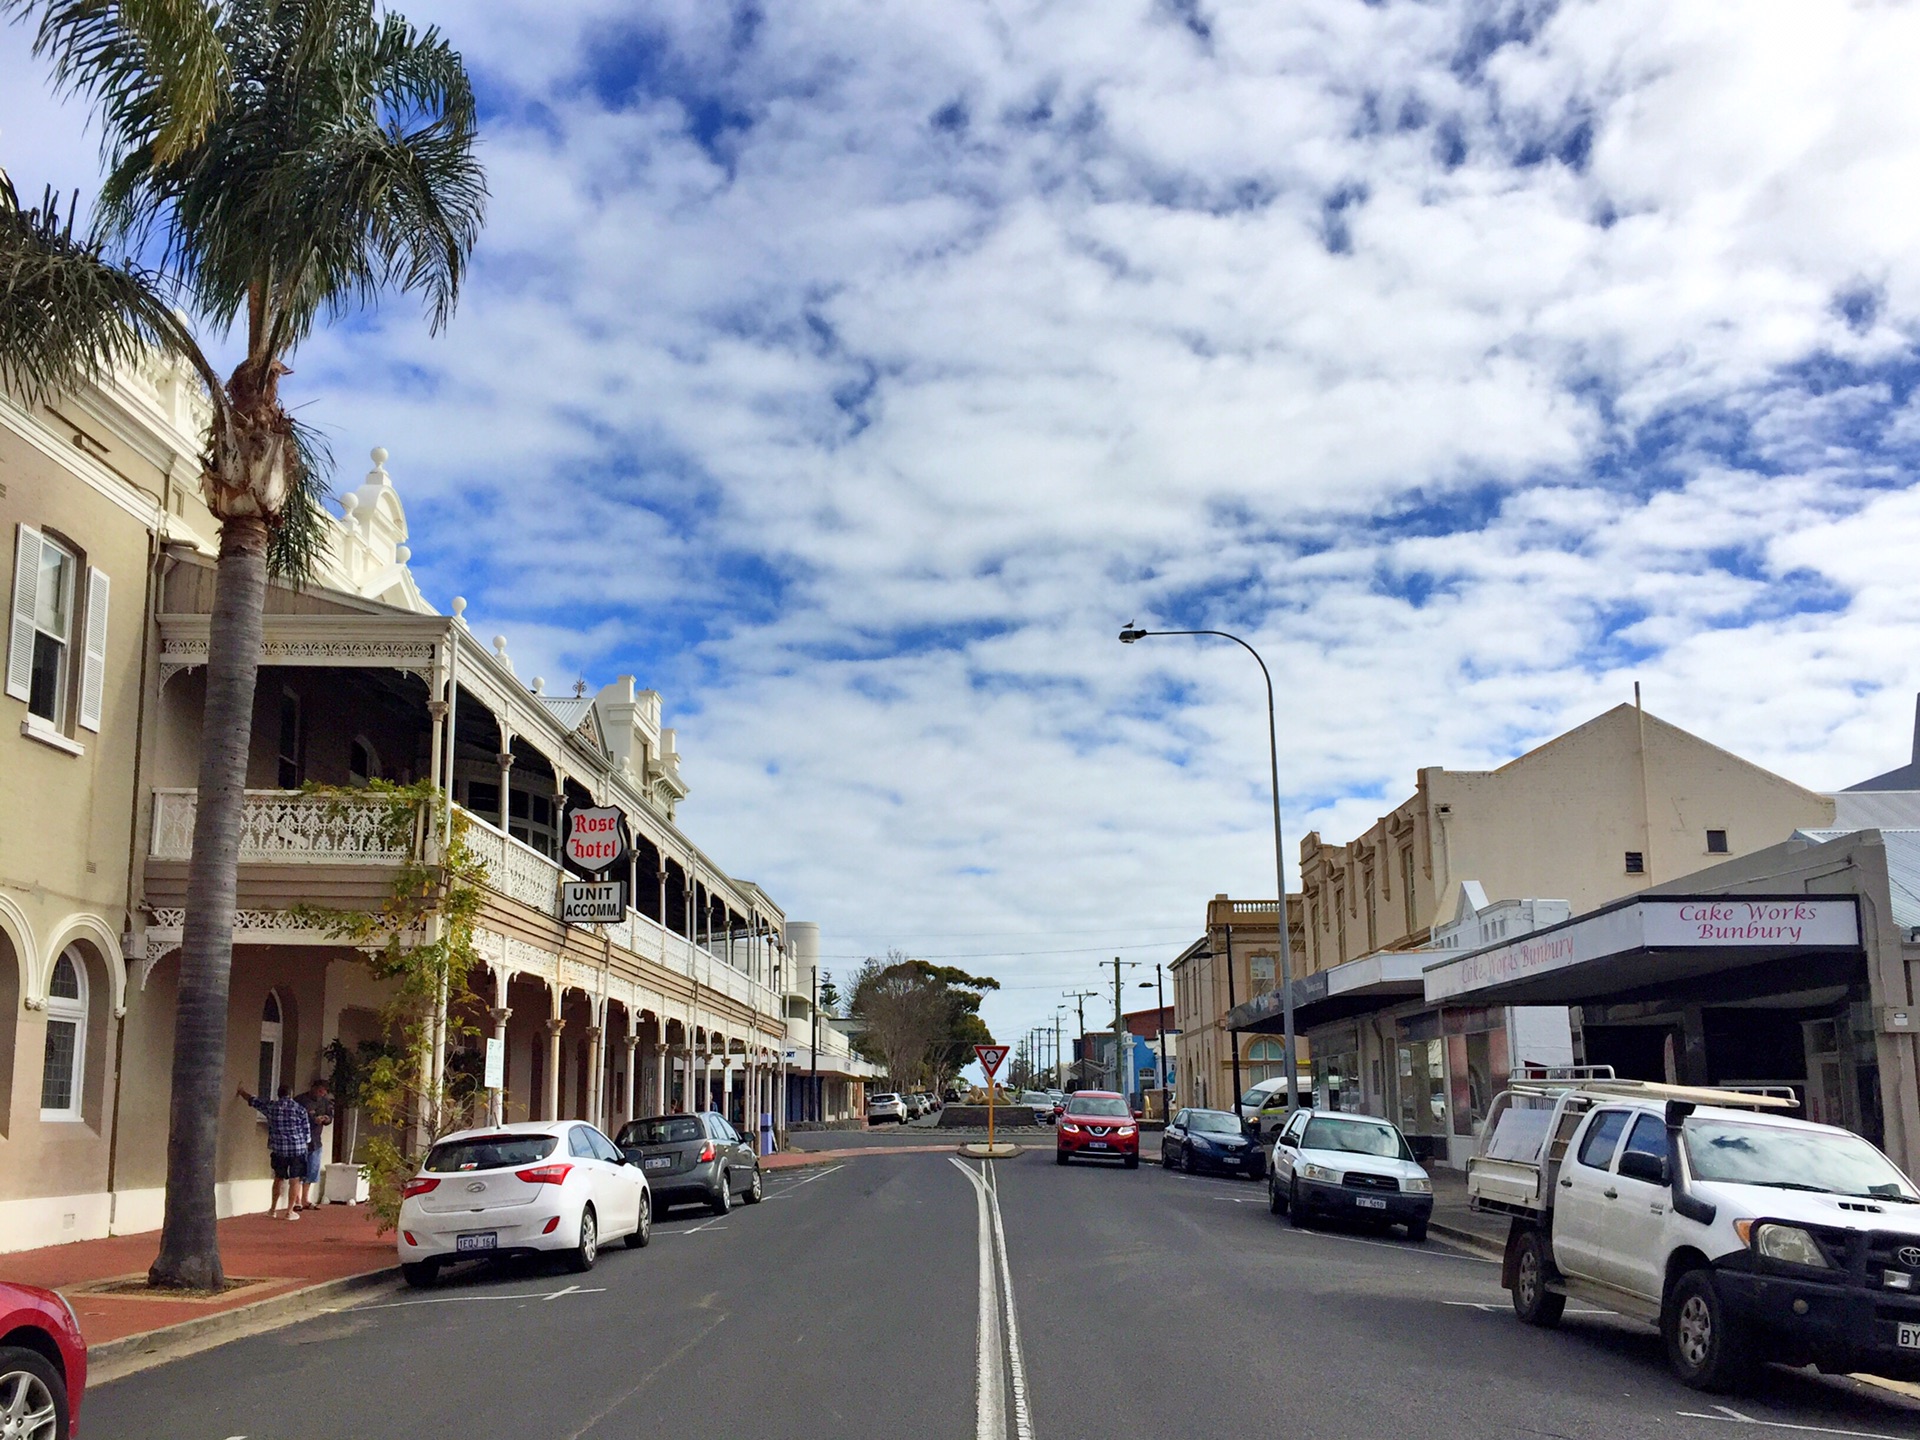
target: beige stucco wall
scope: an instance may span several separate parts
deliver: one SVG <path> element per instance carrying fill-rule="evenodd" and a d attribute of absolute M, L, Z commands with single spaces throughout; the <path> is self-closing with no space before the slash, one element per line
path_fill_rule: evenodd
<path fill-rule="evenodd" d="M 128 885 L 141 700 L 144 617 L 150 529 L 141 512 L 158 517 L 153 495 L 92 463 L 62 437 L 0 402 L 0 571 L 9 608 L 21 523 L 50 533 L 111 579 L 100 732 L 79 726 L 70 702 L 66 734 L 84 753 L 75 754 L 22 734 L 26 702 L 0 694 L 0 951 L 0 996 L 8 1012 L 0 1031 L 0 1230 L 22 1227 L 57 1238 L 105 1231 L 101 1203 L 61 1200 L 105 1191 L 116 1014 L 125 985 L 119 938 L 129 924 Z M 85 1049 L 82 1120 L 42 1122 L 39 1110 L 46 1027 L 42 1003 L 51 970 L 61 951 L 74 942 L 87 971 L 89 1009 Z M 76 679 L 85 645 L 76 633 L 68 667 Z M 86 589 L 84 569 L 77 580 L 76 612 Z"/>
<path fill-rule="evenodd" d="M 1490 898 L 1565 898 L 1577 913 L 1711 864 L 1706 831 L 1726 830 L 1729 856 L 1743 855 L 1784 840 L 1797 829 L 1831 824 L 1833 802 L 1631 705 L 1621 705 L 1494 770 L 1481 772 L 1423 768 L 1415 794 L 1350 844 L 1334 847 L 1311 833 L 1301 844 L 1301 872 L 1309 919 L 1308 970 L 1323 969 L 1370 952 L 1421 943 L 1432 926 L 1455 912 L 1460 884 L 1477 880 Z M 1407 851 L 1413 855 L 1413 924 L 1409 927 L 1405 883 Z M 1643 855 L 1644 874 L 1628 874 L 1624 859 L 1630 850 Z"/>

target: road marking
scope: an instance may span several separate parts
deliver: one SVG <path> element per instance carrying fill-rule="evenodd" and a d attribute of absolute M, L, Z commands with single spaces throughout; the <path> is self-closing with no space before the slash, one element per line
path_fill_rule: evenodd
<path fill-rule="evenodd" d="M 493 1293 L 459 1294 L 350 1307 L 355 1310 L 369 1311 L 427 1305 L 484 1301 L 533 1300 L 548 1301 L 565 1295 L 605 1293 L 605 1287 L 589 1287 L 569 1286 L 561 1290 L 549 1293 L 518 1292 L 505 1294 Z"/>
<path fill-rule="evenodd" d="M 977 1223 L 976 1430 L 976 1440 L 1005 1440 L 1005 1405 L 1003 1364 L 999 1339 L 999 1311 L 995 1301 L 995 1264 L 991 1242 L 991 1223 L 984 1183 L 957 1156 L 949 1159 L 968 1179 L 976 1194 Z"/>
<path fill-rule="evenodd" d="M 1693 1412 L 1673 1412 L 1679 1416 L 1734 1424 L 1751 1425 L 1800 1433 L 1844 1437 L 1848 1440 L 1908 1440 L 1908 1438 L 1883 1432 L 1873 1432 L 1760 1419 L 1743 1415 L 1724 1406 L 1716 1406 L 1716 1409 L 1727 1413 Z"/>
<path fill-rule="evenodd" d="M 997 1194 L 998 1169 L 991 1169 L 982 1161 L 983 1178 L 988 1181 L 996 1249 L 999 1263 L 1008 1342 L 1009 1364 L 1013 1388 L 1016 1430 L 1019 1440 L 1032 1440 L 1032 1425 L 1026 1385 L 1023 1352 L 1020 1340 L 1010 1266 L 1008 1261 L 1002 1217 Z"/>
<path fill-rule="evenodd" d="M 1511 1308 L 1510 1302 L 1473 1302 L 1454 1300 L 1446 1300 L 1438 1303 L 1448 1306 L 1460 1308 L 1471 1308 L 1487 1313 L 1507 1313 Z M 1618 1313 L 1603 1309 L 1568 1309 L 1563 1313 L 1568 1316 L 1610 1316 Z"/>
<path fill-rule="evenodd" d="M 821 1170 L 803 1179 L 789 1183 L 787 1188 L 789 1192 L 816 1181 L 845 1168 L 844 1162 Z"/>

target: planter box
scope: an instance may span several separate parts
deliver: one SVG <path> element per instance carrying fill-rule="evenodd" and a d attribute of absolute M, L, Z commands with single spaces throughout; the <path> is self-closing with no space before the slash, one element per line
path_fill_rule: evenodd
<path fill-rule="evenodd" d="M 364 1168 L 356 1164 L 335 1163 L 323 1166 L 322 1181 L 322 1203 L 336 1203 L 359 1204 L 368 1199 L 369 1187 Z"/>

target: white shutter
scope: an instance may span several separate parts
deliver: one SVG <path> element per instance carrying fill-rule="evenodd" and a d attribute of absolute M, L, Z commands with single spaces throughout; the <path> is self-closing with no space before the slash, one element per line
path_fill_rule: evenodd
<path fill-rule="evenodd" d="M 107 573 L 89 566 L 85 631 L 85 649 L 81 680 L 79 724 L 96 733 L 100 731 L 107 645 L 110 582 Z"/>
<path fill-rule="evenodd" d="M 34 621 L 37 602 L 37 589 L 42 553 L 42 537 L 39 531 L 21 522 L 17 528 L 15 570 L 5 691 L 8 696 L 25 701 L 30 699 L 35 630 Z"/>

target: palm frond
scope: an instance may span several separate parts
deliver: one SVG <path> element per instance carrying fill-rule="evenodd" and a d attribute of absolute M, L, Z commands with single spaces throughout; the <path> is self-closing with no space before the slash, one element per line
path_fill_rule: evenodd
<path fill-rule="evenodd" d="M 270 531 L 267 555 L 270 574 L 301 584 L 313 574 L 328 545 L 330 529 L 322 507 L 329 496 L 328 480 L 334 464 L 329 444 L 320 432 L 297 419 L 293 420 L 292 439 L 296 460 L 291 477 L 288 496 Z"/>
<path fill-rule="evenodd" d="M 33 52 L 51 61 L 57 86 L 94 101 L 103 124 L 103 145 L 111 162 L 131 149 L 149 148 L 159 159 L 173 160 L 201 141 L 228 99 L 231 78 L 227 53 L 219 32 L 221 15 L 218 0 L 0 0 L 0 15 L 39 15 Z"/>
<path fill-rule="evenodd" d="M 169 160 L 148 144 L 121 151 L 102 191 L 100 214 L 111 232 L 137 241 L 158 235 L 165 267 L 184 276 L 207 318 L 226 326 L 244 317 L 265 332 L 249 336 L 249 354 L 257 359 L 288 354 L 320 319 L 364 306 L 389 287 L 422 294 L 435 330 L 450 319 L 484 215 L 487 186 L 472 150 L 476 125 L 473 95 L 461 59 L 435 30 L 418 31 L 398 15 L 375 16 L 371 0 L 226 0 L 220 22 L 232 69 L 231 102 L 199 145 Z"/>
<path fill-rule="evenodd" d="M 165 279 L 130 262 L 110 262 L 90 238 L 74 236 L 75 197 L 63 219 L 58 199 L 49 191 L 38 206 L 21 209 L 12 183 L 0 175 L 0 381 L 30 402 L 43 402 L 86 381 L 99 381 L 156 347 L 189 360 L 209 384 L 219 405 L 219 380 L 171 304 Z"/>

